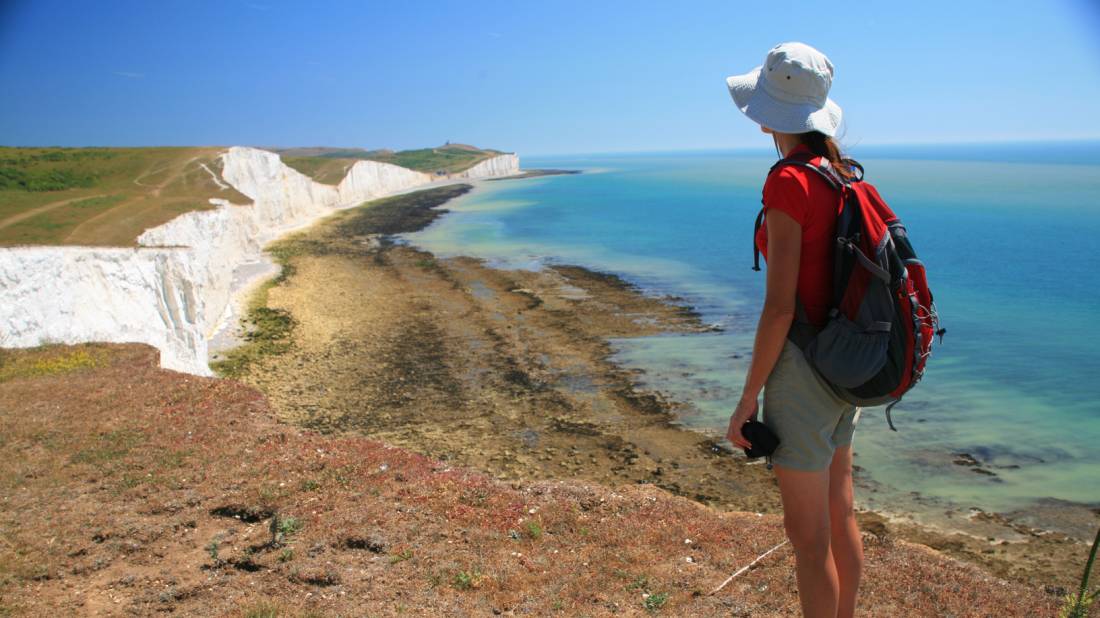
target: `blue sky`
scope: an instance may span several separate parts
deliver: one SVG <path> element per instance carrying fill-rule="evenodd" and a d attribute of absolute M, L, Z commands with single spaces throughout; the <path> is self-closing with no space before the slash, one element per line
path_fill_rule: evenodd
<path fill-rule="evenodd" d="M 456 141 L 534 154 L 770 146 L 770 140 L 732 106 L 723 77 L 759 66 L 771 46 L 790 39 L 808 43 L 826 52 L 838 70 L 831 95 L 846 110 L 845 144 L 1100 138 L 1100 8 L 1091 0 L 971 2 L 961 1 L 839 3 L 817 2 L 486 2 L 281 2 L 273 0 L 71 2 L 0 0 L 0 145 L 174 145 L 197 144 L 312 145 L 411 148 Z"/>

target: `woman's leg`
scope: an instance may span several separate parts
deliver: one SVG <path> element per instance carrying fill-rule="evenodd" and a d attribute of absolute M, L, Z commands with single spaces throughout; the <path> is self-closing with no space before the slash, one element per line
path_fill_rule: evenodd
<path fill-rule="evenodd" d="M 830 486 L 828 469 L 810 472 L 795 470 L 776 465 L 775 470 L 779 484 L 783 506 L 785 530 L 795 552 L 798 589 L 803 615 L 808 618 L 836 618 L 838 605 L 838 582 L 836 568 L 830 552 L 830 523 L 829 518 Z"/>
<path fill-rule="evenodd" d="M 848 445 L 837 449 L 832 460 L 829 471 L 829 487 L 828 506 L 831 529 L 831 550 L 839 585 L 838 608 L 836 616 L 840 618 L 847 618 L 854 616 L 858 589 L 863 563 L 863 552 L 861 536 L 854 514 L 854 503 L 852 477 L 852 448 Z"/>

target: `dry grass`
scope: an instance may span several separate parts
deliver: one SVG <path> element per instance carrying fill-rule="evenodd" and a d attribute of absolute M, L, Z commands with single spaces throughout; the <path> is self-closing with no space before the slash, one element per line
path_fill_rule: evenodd
<path fill-rule="evenodd" d="M 107 353 L 101 348 L 89 345 L 67 346 L 42 346 L 35 355 L 12 353 L 0 348 L 0 382 L 21 377 L 34 377 L 66 373 L 99 366 L 107 360 Z"/>
<path fill-rule="evenodd" d="M 705 592 L 783 538 L 779 517 L 717 512 L 649 485 L 609 488 L 577 482 L 507 484 L 362 437 L 328 437 L 275 422 L 263 396 L 233 381 L 186 376 L 156 368 L 156 351 L 143 346 L 97 345 L 7 352 L 2 367 L 79 366 L 66 371 L 13 372 L 0 389 L 0 615 L 149 615 L 166 610 L 186 615 L 274 616 L 307 615 L 549 615 L 790 616 L 798 611 L 790 552 L 780 551 L 712 597 Z M 993 577 L 922 547 L 868 538 L 864 616 L 1051 616 L 1059 599 Z M 99 359 L 93 363 L 62 361 L 82 350 Z"/>

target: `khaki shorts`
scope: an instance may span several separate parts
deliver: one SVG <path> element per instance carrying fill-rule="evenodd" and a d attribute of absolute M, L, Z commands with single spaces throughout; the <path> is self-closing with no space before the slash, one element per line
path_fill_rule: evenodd
<path fill-rule="evenodd" d="M 829 467 L 836 448 L 851 444 L 861 409 L 838 397 L 831 388 L 812 368 L 800 349 L 788 339 L 766 383 L 763 406 L 763 422 L 779 437 L 780 443 L 771 458 L 775 465 L 803 471 L 817 471 Z"/>

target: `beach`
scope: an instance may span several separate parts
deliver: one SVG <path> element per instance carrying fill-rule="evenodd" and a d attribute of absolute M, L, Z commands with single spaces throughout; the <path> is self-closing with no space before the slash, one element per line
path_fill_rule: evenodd
<path fill-rule="evenodd" d="M 684 299 L 650 294 L 614 275 L 574 265 L 556 264 L 533 270 L 495 268 L 475 257 L 439 257 L 402 240 L 401 234 L 423 229 L 445 213 L 438 207 L 466 190 L 445 187 L 394 198 L 343 212 L 269 247 L 285 268 L 276 285 L 265 288 L 262 306 L 282 325 L 265 353 L 252 355 L 235 369 L 237 378 L 265 393 L 278 417 L 291 424 L 336 435 L 362 435 L 510 481 L 578 479 L 611 486 L 650 484 L 718 510 L 775 514 L 781 511 L 773 475 L 760 461 L 748 462 L 717 435 L 685 427 L 678 415 L 684 405 L 642 385 L 644 376 L 617 363 L 610 340 L 666 334 L 705 334 L 715 330 Z M 1064 534 L 1032 527 L 997 513 L 970 512 L 965 533 L 919 525 L 909 520 L 862 509 L 859 515 L 862 530 L 881 538 L 898 538 L 918 542 L 1006 577 L 1056 592 L 1074 585 L 1087 551 L 1084 544 Z"/>

